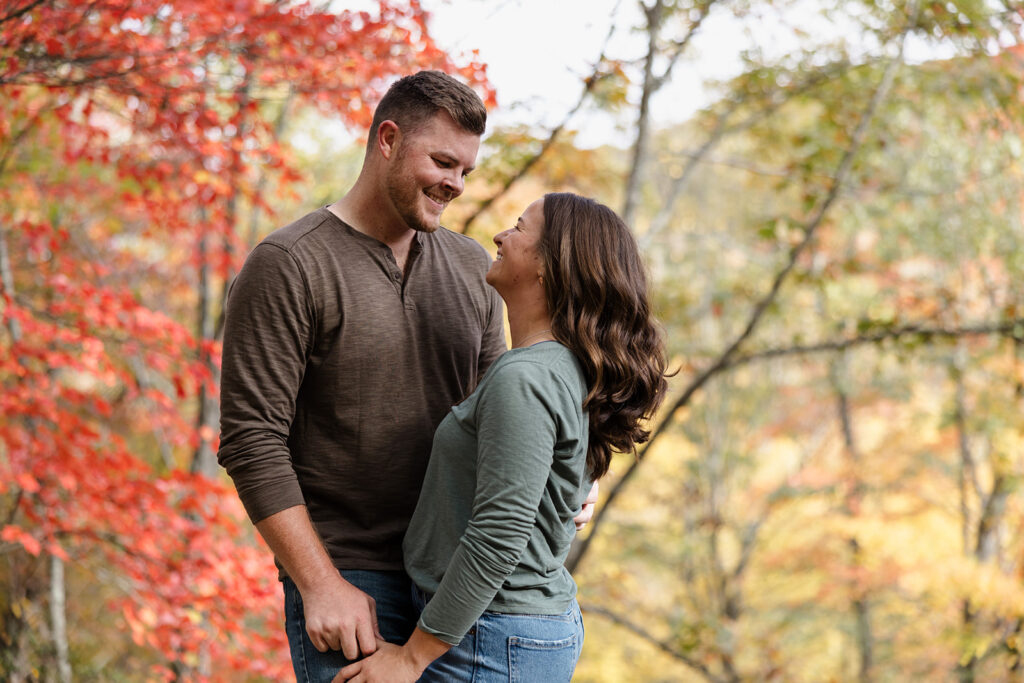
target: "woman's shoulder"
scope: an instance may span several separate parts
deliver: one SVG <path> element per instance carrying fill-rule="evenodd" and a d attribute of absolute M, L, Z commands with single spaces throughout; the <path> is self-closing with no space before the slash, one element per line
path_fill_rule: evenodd
<path fill-rule="evenodd" d="M 522 383 L 538 383 L 545 386 L 555 382 L 562 384 L 573 394 L 585 392 L 585 385 L 582 369 L 573 352 L 557 341 L 546 341 L 531 346 L 508 350 L 496 360 L 489 372 L 491 383 L 499 385 L 511 382 Z"/>

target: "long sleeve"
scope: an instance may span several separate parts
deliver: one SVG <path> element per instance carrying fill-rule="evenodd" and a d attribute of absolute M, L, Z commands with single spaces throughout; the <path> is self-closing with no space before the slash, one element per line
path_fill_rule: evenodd
<path fill-rule="evenodd" d="M 575 413 L 572 396 L 563 381 L 546 367 L 531 363 L 513 363 L 497 368 L 476 402 L 475 421 L 477 427 L 476 484 L 469 521 L 436 593 L 425 609 L 419 624 L 422 629 L 451 644 L 457 644 L 472 624 L 491 603 L 502 584 L 517 566 L 534 529 L 541 500 L 551 475 L 561 415 Z"/>
<path fill-rule="evenodd" d="M 291 255 L 279 246 L 264 243 L 255 248 L 233 284 L 226 306 L 221 388 L 221 437 L 218 460 L 232 478 L 250 518 L 257 522 L 281 510 L 304 503 L 303 496 L 293 468 L 287 442 L 300 386 L 311 346 L 314 314 L 302 274 Z"/>

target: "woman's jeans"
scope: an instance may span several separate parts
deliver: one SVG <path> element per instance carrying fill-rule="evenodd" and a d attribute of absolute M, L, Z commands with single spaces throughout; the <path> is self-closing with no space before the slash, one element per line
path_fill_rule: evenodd
<path fill-rule="evenodd" d="M 379 630 L 386 641 L 401 645 L 406 642 L 414 629 L 419 610 L 413 607 L 413 591 L 415 587 L 404 571 L 345 570 L 341 572 L 344 579 L 375 599 Z M 323 654 L 314 647 L 307 634 L 301 595 L 295 585 L 288 577 L 283 580 L 286 628 L 296 680 L 300 683 L 329 683 L 342 667 L 350 663 L 340 651 L 330 650 Z"/>
<path fill-rule="evenodd" d="M 525 615 L 484 612 L 460 643 L 434 662 L 421 676 L 420 682 L 525 683 L 570 681 L 581 652 L 584 635 L 583 622 L 577 602 L 574 598 L 565 613 L 558 615 Z M 419 612 L 426 605 L 426 596 L 414 587 L 414 601 Z"/>

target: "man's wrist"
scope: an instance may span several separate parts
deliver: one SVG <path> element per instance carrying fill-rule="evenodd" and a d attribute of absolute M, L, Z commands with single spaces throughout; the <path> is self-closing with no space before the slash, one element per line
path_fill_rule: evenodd
<path fill-rule="evenodd" d="M 322 592 L 336 592 L 340 586 L 346 583 L 338 570 L 331 566 L 312 572 L 307 572 L 302 581 L 292 578 L 300 592 L 304 596 Z"/>

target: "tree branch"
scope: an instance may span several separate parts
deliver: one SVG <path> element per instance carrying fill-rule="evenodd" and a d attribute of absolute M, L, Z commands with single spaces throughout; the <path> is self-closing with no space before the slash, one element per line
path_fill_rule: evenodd
<path fill-rule="evenodd" d="M 957 327 L 933 327 L 917 324 L 910 324 L 846 338 L 801 345 L 773 348 L 736 356 L 725 363 L 723 369 L 732 369 L 740 366 L 771 359 L 822 353 L 835 353 L 861 346 L 916 337 L 923 341 L 934 339 L 955 339 L 968 336 L 996 335 L 1017 338 L 1024 337 L 1024 318 L 1015 318 L 1004 321 L 991 323 L 982 323 Z"/>
<path fill-rule="evenodd" d="M 664 85 L 670 78 L 674 67 L 690 42 L 697 34 L 702 24 L 709 15 L 711 8 L 719 0 L 708 0 L 703 6 L 699 8 L 699 15 L 691 24 L 689 29 L 684 37 L 672 43 L 672 52 L 668 58 L 668 62 L 663 73 L 659 76 L 655 77 L 655 91 Z"/>
<path fill-rule="evenodd" d="M 835 171 L 831 188 L 811 219 L 806 223 L 802 240 L 792 248 L 785 266 L 777 273 L 768 292 L 756 304 L 745 327 L 714 363 L 699 374 L 684 390 L 680 396 L 665 412 L 665 417 L 652 432 L 647 443 L 621 478 L 612 487 L 603 505 L 599 507 L 589 525 L 590 533 L 581 540 L 578 536 L 565 565 L 571 571 L 576 568 L 590 545 L 612 503 L 633 477 L 643 456 L 671 424 L 674 414 L 682 407 L 713 377 L 729 366 L 739 349 L 752 334 L 775 299 L 799 258 L 811 242 L 828 211 L 834 203 L 851 169 L 854 157 L 861 148 L 870 123 L 891 87 L 897 67 L 901 64 L 906 36 L 912 26 L 916 23 L 916 19 L 908 22 L 902 32 L 897 56 L 888 64 L 881 80 L 864 111 L 853 134 L 849 145 Z"/>
<path fill-rule="evenodd" d="M 724 680 L 711 672 L 703 663 L 680 652 L 667 643 L 660 640 L 640 626 L 625 618 L 605 608 L 588 604 L 581 606 L 582 611 L 601 615 L 653 645 L 676 660 L 704 676 L 708 680 L 717 683 Z"/>
<path fill-rule="evenodd" d="M 12 11 L 0 18 L 0 24 L 16 19 L 43 4 L 47 0 L 34 0 L 22 8 Z"/>
<path fill-rule="evenodd" d="M 687 161 L 679 177 L 674 180 L 660 210 L 652 220 L 648 230 L 639 241 L 640 247 L 646 247 L 663 230 L 668 226 L 676 200 L 682 194 L 693 172 L 709 153 L 723 138 L 750 129 L 758 122 L 766 119 L 788 102 L 797 97 L 810 91 L 834 77 L 834 73 L 831 68 L 813 74 L 805 81 L 785 90 L 780 97 L 777 91 L 767 105 L 733 125 L 728 125 L 732 115 L 746 102 L 741 99 L 734 99 L 716 121 L 711 133 L 706 141 L 694 152 L 680 153 Z M 844 62 L 833 65 L 838 73 L 844 73 L 851 66 Z"/>
<path fill-rule="evenodd" d="M 607 48 L 615 29 L 615 25 L 612 21 L 591 75 L 584 80 L 584 86 L 576 103 L 557 126 L 551 131 L 538 152 L 531 157 L 520 167 L 518 171 L 508 178 L 497 192 L 481 202 L 473 212 L 464 222 L 460 230 L 461 234 L 466 234 L 471 226 L 480 215 L 489 209 L 491 205 L 505 195 L 515 183 L 522 179 L 547 152 L 572 118 L 580 109 L 590 94 L 602 78 L 601 67 L 605 59 Z"/>

